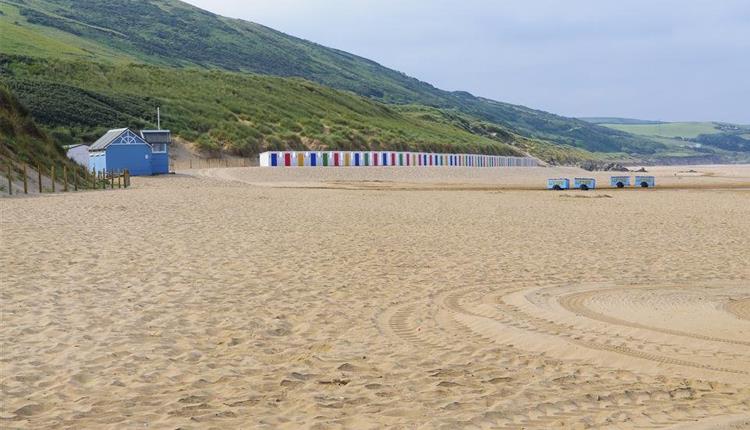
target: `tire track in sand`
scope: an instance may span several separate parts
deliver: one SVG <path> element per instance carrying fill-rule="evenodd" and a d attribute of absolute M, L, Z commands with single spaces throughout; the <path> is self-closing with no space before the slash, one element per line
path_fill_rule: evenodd
<path fill-rule="evenodd" d="M 750 346 L 750 341 L 745 341 L 726 339 L 671 329 L 651 326 L 624 320 L 606 315 L 592 310 L 586 306 L 586 302 L 590 299 L 601 294 L 614 291 L 613 289 L 601 289 L 572 294 L 561 297 L 558 301 L 562 307 L 572 313 L 609 324 L 653 331 L 676 336 L 688 337 L 700 340 L 725 343 L 739 345 Z M 745 299 L 734 302 L 727 305 L 727 310 L 744 319 L 750 319 L 750 299 Z M 730 309 L 732 305 L 736 306 Z"/>
<path fill-rule="evenodd" d="M 725 305 L 725 309 L 730 313 L 741 319 L 745 320 L 750 321 L 750 298 L 742 299 L 730 302 Z"/>
<path fill-rule="evenodd" d="M 718 414 L 748 412 L 747 405 L 740 403 L 729 406 L 715 404 L 712 389 L 699 391 L 682 387 L 665 390 L 634 389 L 622 381 L 608 381 L 621 387 L 613 389 L 611 385 L 597 388 L 597 382 L 592 381 L 591 390 L 605 394 L 599 395 L 590 394 L 541 403 L 531 408 L 514 408 L 486 413 L 472 420 L 471 424 L 482 426 L 518 428 L 520 426 L 532 428 L 548 428 L 566 423 L 575 423 L 586 417 L 599 417 L 596 425 L 613 425 L 617 423 L 640 423 L 647 428 L 658 428 L 686 422 L 702 420 Z M 457 315 L 467 315 L 477 318 L 490 318 L 520 329 L 564 336 L 584 347 L 609 350 L 611 346 L 571 339 L 574 335 L 564 331 L 575 327 L 556 324 L 546 320 L 521 316 L 517 312 L 499 317 L 487 315 L 484 310 L 475 308 L 467 309 L 461 304 L 462 298 L 477 291 L 463 291 L 446 294 L 441 303 Z M 490 336 L 483 335 L 471 324 L 458 323 L 467 330 L 478 333 L 486 340 L 497 341 Z M 646 356 L 653 359 L 669 361 L 669 357 L 660 357 L 638 353 L 639 358 Z M 505 292 L 504 296 L 520 290 Z M 689 363 L 699 367 L 701 363 Z M 613 351 L 620 351 L 615 346 Z M 628 388 L 622 388 L 623 383 Z"/>
<path fill-rule="evenodd" d="M 589 349 L 610 352 L 626 356 L 650 361 L 654 363 L 696 368 L 730 374 L 745 375 L 750 375 L 750 371 L 716 366 L 654 353 L 645 352 L 629 346 L 606 343 L 590 337 L 586 339 L 586 334 L 576 330 L 573 326 L 534 316 L 526 313 L 516 306 L 504 302 L 501 296 L 496 303 L 496 312 L 489 313 L 484 309 L 476 307 L 474 311 L 468 311 L 459 304 L 461 293 L 455 293 L 446 298 L 444 303 L 449 308 L 470 318 L 482 318 L 496 321 L 520 329 L 563 338 L 568 342 Z M 617 340 L 614 335 L 609 334 L 613 340 Z"/>
<path fill-rule="evenodd" d="M 713 385 L 709 388 L 687 388 L 674 383 L 652 389 L 648 388 L 648 382 L 635 382 L 600 376 L 585 383 L 588 393 L 571 396 L 564 391 L 542 395 L 513 383 L 515 394 L 501 398 L 502 402 L 489 411 L 475 411 L 477 415 L 462 424 L 498 428 L 548 428 L 563 424 L 572 425 L 584 419 L 596 426 L 626 424 L 646 428 L 661 428 L 692 421 L 700 421 L 713 416 L 748 412 L 749 406 L 746 400 L 723 406 L 715 397 L 723 388 Z M 521 330 L 558 336 L 576 345 L 588 348 L 628 354 L 632 350 L 637 358 L 650 359 L 659 363 L 694 366 L 721 371 L 720 367 L 705 366 L 701 363 L 677 360 L 669 357 L 602 343 L 583 335 L 575 326 L 528 314 L 521 309 L 502 301 L 505 295 L 535 290 L 531 288 L 511 288 L 498 295 L 496 288 L 469 287 L 458 290 L 447 290 L 425 299 L 394 304 L 383 311 L 376 320 L 385 331 L 416 347 L 444 353 L 443 357 L 450 357 L 473 344 L 486 345 L 499 342 L 490 330 L 497 330 L 498 326 L 476 329 L 481 320 L 494 321 Z M 514 399 L 531 396 L 535 403 L 527 407 L 518 407 Z M 574 359 L 564 361 L 569 366 L 585 366 L 590 369 L 598 368 Z M 630 342 L 654 343 L 647 340 L 627 337 Z M 476 302 L 496 306 L 491 312 L 486 306 L 475 306 Z M 510 361 L 497 361 L 496 366 L 508 366 Z M 606 375 L 608 371 L 604 369 L 595 370 L 597 374 Z M 473 317 L 475 321 L 466 321 L 465 316 Z M 600 337 L 609 334 L 599 332 Z"/>

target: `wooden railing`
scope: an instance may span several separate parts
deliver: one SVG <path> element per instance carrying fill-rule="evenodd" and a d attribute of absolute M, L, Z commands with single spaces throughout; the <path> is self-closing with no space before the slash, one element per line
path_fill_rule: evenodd
<path fill-rule="evenodd" d="M 199 169 L 224 168 L 258 166 L 258 158 L 192 158 L 187 160 L 171 161 L 170 164 L 170 171 Z"/>
<path fill-rule="evenodd" d="M 36 166 L 36 185 L 33 190 L 30 183 L 33 173 L 26 163 L 18 164 L 7 162 L 4 173 L 7 183 L 7 188 L 6 192 L 10 195 L 17 194 L 29 194 L 29 192 L 48 193 L 77 191 L 82 190 L 98 190 L 120 188 L 128 188 L 131 183 L 129 170 L 115 171 L 85 171 L 81 169 L 69 169 L 64 165 L 61 172 L 54 164 L 48 168 L 40 164 Z M 44 178 L 48 179 L 48 187 L 44 186 Z M 21 182 L 20 186 L 15 184 L 15 178 Z"/>

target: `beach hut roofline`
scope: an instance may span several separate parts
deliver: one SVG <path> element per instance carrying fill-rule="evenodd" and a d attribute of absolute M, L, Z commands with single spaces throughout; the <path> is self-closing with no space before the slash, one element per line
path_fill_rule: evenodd
<path fill-rule="evenodd" d="M 120 129 L 113 129 L 108 131 L 90 146 L 90 151 L 95 151 L 104 150 L 108 146 L 115 140 L 128 130 L 127 128 L 122 128 Z"/>
<path fill-rule="evenodd" d="M 161 144 L 159 143 L 167 144 L 171 144 L 171 134 L 170 130 L 142 130 L 140 135 L 147 143 L 152 144 Z"/>

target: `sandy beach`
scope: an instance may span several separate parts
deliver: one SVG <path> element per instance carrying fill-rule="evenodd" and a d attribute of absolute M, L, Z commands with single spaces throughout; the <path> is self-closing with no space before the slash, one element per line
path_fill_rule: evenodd
<path fill-rule="evenodd" d="M 0 199 L 0 404 L 0 429 L 98 429 L 149 428 L 170 429 L 487 428 L 750 429 L 750 166 L 648 167 L 657 180 L 656 190 L 542 191 L 547 177 L 593 176 L 606 186 L 612 173 L 563 168 L 467 169 L 460 168 L 220 169 L 186 171 L 163 177 L 135 178 L 131 189 Z"/>

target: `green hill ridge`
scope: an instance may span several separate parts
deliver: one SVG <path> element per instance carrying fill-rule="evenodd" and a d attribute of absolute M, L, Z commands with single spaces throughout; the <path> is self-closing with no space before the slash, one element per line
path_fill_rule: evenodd
<path fill-rule="evenodd" d="M 35 107 L 35 115 L 52 129 L 53 135 L 68 143 L 78 140 L 91 140 L 101 133 L 100 124 L 124 124 L 138 129 L 154 125 L 142 117 L 145 111 L 153 116 L 152 106 L 160 105 L 163 111 L 162 121 L 183 138 L 195 142 L 208 151 L 227 149 L 243 155 L 255 154 L 264 149 L 331 147 L 346 149 L 380 148 L 397 149 L 417 148 L 425 150 L 479 152 L 513 155 L 523 155 L 525 139 L 498 128 L 491 139 L 489 131 L 483 136 L 452 124 L 441 111 L 407 106 L 390 106 L 352 94 L 331 89 L 305 80 L 226 72 L 169 68 L 135 64 L 112 65 L 54 60 L 37 60 L 0 56 L 0 70 L 11 89 Z"/>
<path fill-rule="evenodd" d="M 168 67 L 216 69 L 290 77 L 300 77 L 334 88 L 351 92 L 386 103 L 413 104 L 458 111 L 482 121 L 495 124 L 517 135 L 599 152 L 649 154 L 659 149 L 659 143 L 588 123 L 527 108 L 476 97 L 463 92 L 447 92 L 366 59 L 290 36 L 251 22 L 221 17 L 175 0 L 150 1 L 90 0 L 0 0 L 4 16 L 0 17 L 1 32 L 10 35 L 0 49 L 2 53 L 36 57 L 116 63 L 139 62 Z"/>
<path fill-rule="evenodd" d="M 228 149 L 243 154 L 276 147 L 384 148 L 471 151 L 494 153 L 528 152 L 550 161 L 561 162 L 595 158 L 654 159 L 673 150 L 672 142 L 607 126 L 457 92 L 444 91 L 364 58 L 290 36 L 256 23 L 222 17 L 176 0 L 0 0 L 0 51 L 4 73 L 1 80 L 12 89 L 56 139 L 66 142 L 85 141 L 106 127 L 127 124 L 138 126 L 152 121 L 154 106 L 163 104 L 167 118 L 181 136 L 208 150 Z M 281 80 L 263 81 L 258 75 L 278 76 Z M 271 97 L 263 93 L 264 85 L 275 89 Z M 194 84 L 176 81 L 193 78 Z M 304 83 L 298 77 L 318 84 Z M 253 97 L 258 103 L 242 98 Z M 300 90 L 306 86 L 316 90 Z"/>

